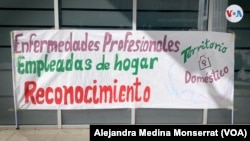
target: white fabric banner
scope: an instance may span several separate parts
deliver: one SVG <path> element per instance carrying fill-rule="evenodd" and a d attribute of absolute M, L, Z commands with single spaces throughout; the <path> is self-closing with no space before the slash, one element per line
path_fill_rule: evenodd
<path fill-rule="evenodd" d="M 18 109 L 96 109 L 119 108 L 187 108 L 192 109 L 215 108 L 233 108 L 234 80 L 234 35 L 230 33 L 195 31 L 141 31 L 119 30 L 29 30 L 27 31 L 15 31 L 11 32 L 12 46 L 13 82 L 14 95 Z"/>

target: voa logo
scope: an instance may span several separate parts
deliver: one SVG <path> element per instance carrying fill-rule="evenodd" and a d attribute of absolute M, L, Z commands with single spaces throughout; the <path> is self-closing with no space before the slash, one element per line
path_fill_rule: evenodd
<path fill-rule="evenodd" d="M 239 5 L 233 4 L 234 5 L 230 5 L 229 8 L 228 6 L 225 12 L 225 15 L 228 21 L 233 23 L 237 23 L 237 22 L 241 21 L 241 20 L 243 17 L 243 11 L 241 7 Z"/>

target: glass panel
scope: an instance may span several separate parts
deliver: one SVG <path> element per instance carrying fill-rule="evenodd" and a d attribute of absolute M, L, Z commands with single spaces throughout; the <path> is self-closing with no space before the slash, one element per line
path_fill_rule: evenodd
<path fill-rule="evenodd" d="M 76 0 L 72 1 L 68 0 L 62 0 L 61 3 L 60 12 L 61 10 L 60 28 L 80 28 L 107 29 L 132 29 L 132 0 L 101 0 L 103 1 L 95 0 Z"/>
<path fill-rule="evenodd" d="M 197 29 L 198 14 L 199 4 L 199 0 L 193 0 L 189 1 L 185 0 L 175 0 L 177 1 L 169 0 L 138 0 L 137 9 L 137 29 L 140 30 L 188 30 Z"/>

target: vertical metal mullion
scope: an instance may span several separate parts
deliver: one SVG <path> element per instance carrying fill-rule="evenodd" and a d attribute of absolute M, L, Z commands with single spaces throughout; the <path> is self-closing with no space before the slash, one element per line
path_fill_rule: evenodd
<path fill-rule="evenodd" d="M 54 26 L 55 30 L 58 30 L 59 28 L 59 2 L 58 1 L 60 0 L 54 0 Z M 61 115 L 62 117 L 61 113 L 61 109 L 58 109 L 57 112 L 57 124 L 58 128 L 60 128 L 61 130 L 62 126 L 62 119 Z"/>
<path fill-rule="evenodd" d="M 228 4 L 228 0 L 209 0 L 208 5 L 208 29 L 206 30 L 210 31 L 227 32 L 226 30 L 227 28 L 227 22 L 225 18 L 223 18 L 225 9 Z M 207 124 L 207 111 L 208 113 L 207 109 L 204 109 L 203 112 L 203 124 Z M 232 112 L 231 116 L 232 120 L 231 119 L 232 125 L 234 122 L 234 108 L 231 108 Z"/>
<path fill-rule="evenodd" d="M 137 0 L 133 0 L 133 6 L 132 11 L 133 15 L 131 16 L 133 16 L 132 23 L 132 30 L 135 31 L 137 30 L 137 21 L 136 23 L 137 19 Z M 131 107 L 131 124 L 135 124 L 135 116 L 136 110 L 134 106 L 132 109 Z"/>
<path fill-rule="evenodd" d="M 209 0 L 208 5 L 208 19 L 207 24 L 208 22 L 207 29 L 208 31 L 212 31 L 213 23 L 213 0 Z M 203 124 L 207 124 L 207 121 L 208 117 L 207 119 L 208 115 L 208 109 L 204 109 L 203 112 Z"/>
<path fill-rule="evenodd" d="M 133 0 L 133 10 L 132 8 L 133 12 L 133 16 L 132 14 L 133 17 L 132 24 L 132 30 L 137 30 L 137 0 Z"/>
<path fill-rule="evenodd" d="M 197 26 L 199 31 L 211 31 L 212 23 L 211 16 L 212 14 L 210 13 L 214 11 L 211 10 L 212 7 L 210 6 L 212 1 L 208 0 L 199 0 L 199 4 L 198 19 L 198 24 Z M 202 122 L 203 124 L 207 124 L 207 115 L 208 111 L 207 109 L 203 109 L 203 117 Z"/>
<path fill-rule="evenodd" d="M 199 0 L 198 19 L 198 24 L 197 26 L 199 31 L 204 31 L 208 30 L 208 0 Z"/>
<path fill-rule="evenodd" d="M 54 27 L 55 29 L 59 29 L 59 2 L 58 1 L 60 0 L 54 0 Z"/>
<path fill-rule="evenodd" d="M 14 104 L 15 120 L 16 130 L 20 129 L 19 128 L 19 114 L 18 109 L 19 111 L 17 104 L 17 99 L 15 89 L 15 85 L 14 81 L 12 81 L 13 89 Z M 13 62 L 15 56 L 13 52 L 14 52 L 12 46 L 11 49 L 12 55 L 11 53 L 12 59 L 12 68 L 15 68 L 14 65 L 15 64 L 14 61 Z M 14 39 L 12 31 L 11 33 L 11 46 L 15 45 L 14 44 L 14 40 L 13 42 Z M 13 80 L 16 79 L 15 71 L 13 69 L 12 71 L 12 78 Z"/>
<path fill-rule="evenodd" d="M 214 8 L 214 1 L 213 0 L 209 0 L 209 6 L 208 11 L 209 9 L 208 14 L 209 12 L 208 17 L 208 31 L 212 31 L 213 29 L 213 22 Z"/>

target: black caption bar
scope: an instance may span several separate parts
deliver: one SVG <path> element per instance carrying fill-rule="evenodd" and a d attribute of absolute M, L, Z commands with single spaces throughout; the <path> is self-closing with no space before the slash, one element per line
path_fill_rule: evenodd
<path fill-rule="evenodd" d="M 131 139 L 155 139 L 159 140 L 176 139 L 200 139 L 204 138 L 204 139 L 225 140 L 230 140 L 234 139 L 241 140 L 249 140 L 248 134 L 249 128 L 250 130 L 250 125 L 90 125 L 90 141 L 102 141 L 106 140 L 108 141 L 112 140 Z"/>

